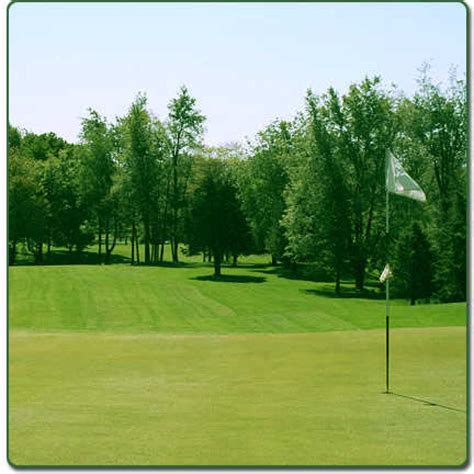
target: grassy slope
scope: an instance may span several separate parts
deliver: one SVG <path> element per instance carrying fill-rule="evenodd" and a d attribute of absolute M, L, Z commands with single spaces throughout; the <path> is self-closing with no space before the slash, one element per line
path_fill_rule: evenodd
<path fill-rule="evenodd" d="M 385 323 L 385 302 L 380 300 L 328 297 L 317 293 L 332 289 L 332 284 L 280 278 L 271 269 L 247 267 L 224 269 L 229 280 L 221 282 L 197 279 L 212 273 L 212 269 L 195 264 L 184 268 L 158 267 L 132 267 L 128 265 L 100 266 L 54 266 L 10 268 L 10 319 L 12 328 L 27 328 L 39 330 L 104 330 L 144 332 L 153 331 L 180 333 L 222 333 L 281 332 L 285 333 L 382 328 Z M 466 325 L 466 304 L 409 306 L 405 301 L 395 301 L 392 305 L 392 327 L 416 327 Z"/>
<path fill-rule="evenodd" d="M 358 331 L 384 327 L 384 301 L 326 297 L 333 285 L 281 278 L 269 267 L 245 266 L 224 271 L 229 280 L 220 282 L 198 279 L 213 272 L 194 258 L 185 267 L 73 266 L 17 267 L 10 268 L 10 461 L 22 464 L 461 464 L 465 459 L 466 413 L 380 392 L 384 383 L 384 331 Z M 465 411 L 465 304 L 408 306 L 404 301 L 393 302 L 392 327 L 410 327 L 392 331 L 393 389 L 397 392 Z M 256 263 L 265 264 L 263 256 Z"/>
<path fill-rule="evenodd" d="M 16 331 L 11 339 L 10 427 L 10 460 L 20 464 L 271 464 L 281 465 L 304 464 L 460 464 L 465 460 L 466 415 L 462 412 L 382 393 L 384 341 L 383 330 L 302 334 L 203 336 L 174 335 L 55 334 L 45 335 Z M 394 391 L 465 411 L 465 331 L 461 328 L 437 328 L 433 329 L 401 329 L 393 331 Z"/>

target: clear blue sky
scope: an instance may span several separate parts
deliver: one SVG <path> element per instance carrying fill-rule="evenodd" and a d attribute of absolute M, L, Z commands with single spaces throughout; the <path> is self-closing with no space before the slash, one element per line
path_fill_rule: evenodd
<path fill-rule="evenodd" d="M 466 69 L 466 9 L 459 3 L 330 3 L 256 4 L 84 3 L 17 3 L 10 8 L 10 121 L 15 125 L 37 132 L 53 131 L 71 141 L 77 141 L 81 118 L 90 106 L 111 119 L 124 113 L 139 90 L 147 93 L 150 107 L 158 117 L 165 118 L 167 105 L 181 84 L 186 84 L 197 99 L 201 110 L 207 117 L 206 141 L 210 144 L 222 144 L 250 137 L 276 117 L 289 118 L 303 107 L 305 91 L 310 87 L 320 94 L 331 85 L 344 92 L 351 82 L 360 81 L 365 75 L 381 74 L 386 83 L 396 83 L 407 95 L 414 92 L 419 67 L 426 61 L 433 63 L 432 76 L 437 80 L 446 81 L 450 65 L 456 66 L 462 75 Z"/>

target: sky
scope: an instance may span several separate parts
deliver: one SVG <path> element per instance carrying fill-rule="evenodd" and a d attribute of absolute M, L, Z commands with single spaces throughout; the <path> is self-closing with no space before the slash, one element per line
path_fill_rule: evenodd
<path fill-rule="evenodd" d="M 330 85 L 343 93 L 351 83 L 360 81 L 367 75 L 380 74 L 387 85 L 394 83 L 408 95 L 415 91 L 419 68 L 425 61 L 432 64 L 431 76 L 437 81 L 447 81 L 450 67 L 456 66 L 460 75 L 466 72 L 466 8 L 459 3 L 120 3 L 15 3 L 9 9 L 9 119 L 12 124 L 36 133 L 53 132 L 72 142 L 78 141 L 81 120 L 90 106 L 112 121 L 118 116 L 123 116 L 139 91 L 147 94 L 150 108 L 161 120 L 166 118 L 168 104 L 183 83 L 189 88 L 207 119 L 205 141 L 210 145 L 221 145 L 250 138 L 276 118 L 290 119 L 304 107 L 304 98 L 308 87 L 318 94 L 324 93 Z"/>

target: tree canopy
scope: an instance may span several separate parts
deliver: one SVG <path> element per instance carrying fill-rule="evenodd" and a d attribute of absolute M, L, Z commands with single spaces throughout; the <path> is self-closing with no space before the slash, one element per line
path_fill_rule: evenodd
<path fill-rule="evenodd" d="M 281 265 L 293 271 L 331 279 L 340 295 L 342 279 L 351 279 L 361 295 L 390 258 L 398 283 L 393 290 L 413 303 L 419 300 L 457 301 L 466 299 L 466 241 L 468 126 L 466 83 L 452 72 L 449 85 L 435 84 L 426 65 L 422 68 L 417 91 L 409 98 L 393 87 L 386 87 L 380 77 L 368 77 L 342 93 L 330 88 L 320 96 L 308 90 L 304 107 L 292 120 L 274 120 L 249 141 L 212 148 L 204 145 L 205 119 L 189 89 L 183 86 L 169 103 L 167 116 L 159 118 L 152 113 L 145 94 L 138 94 L 125 115 L 111 122 L 91 108 L 82 120 L 78 143 L 70 144 L 53 133 L 35 134 L 10 125 L 8 129 L 9 163 L 9 262 L 15 265 L 19 252 L 32 255 L 35 263 L 48 263 L 54 248 L 66 248 L 70 255 L 79 255 L 92 245 L 96 245 L 99 263 L 110 263 L 118 238 L 130 242 L 130 264 L 162 264 L 165 245 L 170 245 L 172 263 L 178 264 L 180 252 L 203 252 L 203 259 L 212 260 L 216 276 L 227 261 L 237 264 L 239 254 L 268 253 L 273 265 Z M 392 151 L 427 194 L 426 205 L 395 196 L 391 197 L 391 235 L 385 233 L 385 191 L 384 166 L 387 149 Z"/>

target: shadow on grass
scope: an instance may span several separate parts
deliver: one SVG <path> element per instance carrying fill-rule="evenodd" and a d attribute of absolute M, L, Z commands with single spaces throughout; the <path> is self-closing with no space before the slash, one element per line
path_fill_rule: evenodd
<path fill-rule="evenodd" d="M 283 278 L 291 280 L 308 281 L 320 284 L 319 288 L 299 290 L 303 293 L 331 298 L 364 299 L 382 300 L 386 297 L 384 291 L 381 291 L 381 283 L 375 279 L 368 277 L 364 283 L 365 288 L 361 291 L 354 289 L 354 280 L 348 279 L 341 279 L 341 290 L 339 296 L 335 290 L 335 282 L 332 276 L 323 270 L 308 265 L 305 267 L 299 267 L 295 269 L 282 266 L 276 266 L 268 268 L 254 266 L 253 272 L 271 275 L 275 275 L 279 278 Z"/>
<path fill-rule="evenodd" d="M 336 294 L 335 288 L 335 284 L 330 285 L 326 286 L 322 288 L 315 289 L 311 289 L 299 290 L 304 293 L 309 294 L 316 296 L 320 296 L 332 298 L 351 298 L 368 299 L 381 300 L 385 298 L 384 292 L 378 292 L 374 290 L 365 289 L 361 291 L 355 290 L 357 289 L 341 288 L 340 295 Z"/>
<path fill-rule="evenodd" d="M 428 400 L 406 395 L 393 392 L 388 392 L 387 394 L 403 398 L 422 403 L 428 406 L 432 406 L 463 413 L 466 413 L 466 411 L 461 409 L 441 404 Z"/>
<path fill-rule="evenodd" d="M 244 275 L 223 275 L 219 276 L 211 275 L 207 275 L 203 276 L 200 276 L 189 278 L 193 280 L 204 281 L 208 281 L 222 283 L 262 283 L 266 281 L 266 278 L 262 277 L 256 277 Z"/>
<path fill-rule="evenodd" d="M 299 270 L 295 270 L 282 266 L 276 266 L 272 267 L 267 265 L 260 266 L 254 265 L 253 264 L 254 272 L 266 274 L 271 275 L 275 275 L 280 278 L 283 278 L 293 280 L 310 281 L 327 282 L 331 282 L 331 278 L 324 272 L 314 272 L 316 271 L 307 272 Z"/>
<path fill-rule="evenodd" d="M 171 268 L 194 268 L 203 266 L 203 264 L 198 262 L 185 262 L 181 261 L 177 262 L 164 261 L 162 262 L 151 263 L 146 265 L 142 262 L 137 266 L 144 267 L 148 267 L 152 268 L 156 267 Z"/>
<path fill-rule="evenodd" d="M 250 265 L 254 270 L 251 271 L 271 275 L 275 275 L 280 278 L 284 278 L 292 280 L 310 281 L 314 282 L 332 284 L 331 288 L 335 288 L 335 283 L 334 276 L 323 269 L 320 269 L 312 265 L 299 265 L 297 270 L 283 266 L 258 265 Z M 379 281 L 368 276 L 363 284 L 367 288 L 379 289 L 381 286 Z M 341 285 L 354 285 L 354 280 L 345 278 L 341 280 Z"/>
<path fill-rule="evenodd" d="M 275 268 L 270 265 L 271 264 L 261 263 L 241 262 L 240 262 L 235 266 L 226 262 L 223 267 L 234 268 L 245 268 L 258 269 Z"/>
<path fill-rule="evenodd" d="M 27 260 L 17 259 L 13 266 L 34 266 L 77 265 L 106 265 L 104 254 L 100 259 L 97 252 L 92 252 L 84 251 L 79 254 L 76 252 L 70 253 L 67 251 L 56 251 L 49 256 L 45 255 L 42 262 L 35 262 L 31 259 Z M 167 261 L 159 262 L 154 262 L 145 265 L 142 260 L 139 264 L 134 264 L 134 266 L 138 266 L 142 268 L 154 268 L 158 267 L 175 268 L 205 267 L 208 265 L 198 262 L 185 262 L 181 261 L 177 263 Z M 131 258 L 122 255 L 112 254 L 109 259 L 107 265 L 122 264 L 131 264 Z"/>
<path fill-rule="evenodd" d="M 14 266 L 43 266 L 66 265 L 96 265 L 103 264 L 105 259 L 103 254 L 101 260 L 96 252 L 92 252 L 84 251 L 80 253 L 74 252 L 71 253 L 67 251 L 55 251 L 49 255 L 45 254 L 42 262 L 35 262 L 32 260 L 21 260 L 21 258 L 16 260 Z M 119 264 L 130 263 L 130 258 L 120 255 L 116 255 L 112 254 L 109 259 L 109 264 Z"/>

